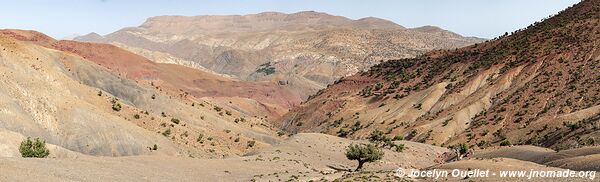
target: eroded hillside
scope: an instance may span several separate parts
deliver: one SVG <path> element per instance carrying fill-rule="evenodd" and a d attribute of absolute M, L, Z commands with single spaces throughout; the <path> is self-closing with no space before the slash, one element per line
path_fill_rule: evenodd
<path fill-rule="evenodd" d="M 300 103 L 300 96 L 275 83 L 241 81 L 209 72 L 169 63 L 155 63 L 145 58 L 114 46 L 106 44 L 86 43 L 71 41 L 57 41 L 38 32 L 17 30 L 2 30 L 0 34 L 47 47 L 75 54 L 109 69 L 114 73 L 155 88 L 162 92 L 175 97 L 185 98 L 189 97 L 202 98 L 208 98 L 222 105 L 228 105 L 247 116 L 272 117 L 278 117 L 285 113 L 290 108 Z"/>
<path fill-rule="evenodd" d="M 350 75 L 366 69 L 382 60 L 408 58 L 436 49 L 448 49 L 461 47 L 483 41 L 481 39 L 464 37 L 439 28 L 430 26 L 412 29 L 408 29 L 389 21 L 376 18 L 366 18 L 357 20 L 316 12 L 302 12 L 290 14 L 270 12 L 240 16 L 163 16 L 150 18 L 139 27 L 125 28 L 119 31 L 103 36 L 92 34 L 80 37 L 75 40 L 95 42 L 111 43 L 137 53 L 157 62 L 172 62 L 194 68 L 205 68 L 221 74 L 230 75 L 241 80 L 266 81 L 279 84 L 302 96 L 303 99 L 330 84 L 341 77 Z"/>
<path fill-rule="evenodd" d="M 153 63 L 136 62 L 135 56 L 123 57 L 127 52 L 110 45 L 80 44 L 73 42 L 62 42 L 48 41 L 43 34 L 27 31 L 5 30 L 0 36 L 0 63 L 2 87 L 0 93 L 2 110 L 0 114 L 2 156 L 18 157 L 18 143 L 27 137 L 39 137 L 45 139 L 54 150 L 50 151 L 57 157 L 72 157 L 80 155 L 113 156 L 149 155 L 185 156 L 209 158 L 219 158 L 238 155 L 276 143 L 280 140 L 273 129 L 269 127 L 264 119 L 247 115 L 227 106 L 219 105 L 215 100 L 192 97 L 180 97 L 159 88 L 144 84 L 134 79 L 150 75 L 156 76 L 161 73 L 147 72 L 142 70 L 156 70 Z M 130 69 L 129 75 L 119 75 L 124 73 L 113 69 Z M 130 63 L 139 63 L 134 66 L 126 67 Z M 101 62 L 108 59 L 114 62 Z M 68 47 L 74 43 L 79 46 Z"/>
<path fill-rule="evenodd" d="M 311 97 L 308 101 L 286 115 L 281 121 L 281 127 L 291 132 L 322 132 L 350 138 L 363 138 L 374 129 L 379 129 L 390 135 L 401 135 L 410 140 L 439 145 L 449 145 L 457 143 L 468 143 L 484 148 L 491 145 L 508 144 L 528 144 L 563 149 L 595 144 L 599 136 L 597 131 L 600 114 L 600 101 L 597 97 L 600 93 L 600 52 L 600 0 L 588 0 L 541 22 L 491 41 L 452 51 L 435 51 L 415 58 L 388 61 L 373 67 L 369 70 L 340 80 L 333 85 Z"/>

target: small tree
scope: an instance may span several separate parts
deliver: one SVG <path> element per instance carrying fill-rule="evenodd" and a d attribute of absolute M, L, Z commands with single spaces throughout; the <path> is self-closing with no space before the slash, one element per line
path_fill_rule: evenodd
<path fill-rule="evenodd" d="M 362 169 L 364 163 L 369 162 L 373 162 L 379 160 L 383 158 L 384 153 L 382 150 L 371 144 L 351 144 L 346 150 L 346 157 L 350 160 L 356 160 L 358 161 L 358 165 L 356 169 L 356 171 L 358 171 Z"/>
<path fill-rule="evenodd" d="M 386 137 L 383 132 L 377 129 L 373 131 L 372 131 L 368 138 L 369 141 L 378 145 L 386 139 Z"/>
<path fill-rule="evenodd" d="M 48 156 L 50 152 L 49 151 L 46 147 L 45 142 L 45 141 L 38 138 L 37 138 L 33 141 L 29 138 L 25 139 L 27 140 L 22 141 L 19 148 L 19 152 L 21 153 L 22 157 L 29 158 L 44 158 Z"/>
<path fill-rule="evenodd" d="M 460 155 L 466 154 L 469 150 L 469 146 L 468 145 L 464 143 L 459 143 L 461 144 L 458 144 L 452 147 L 453 149 L 457 149 Z"/>

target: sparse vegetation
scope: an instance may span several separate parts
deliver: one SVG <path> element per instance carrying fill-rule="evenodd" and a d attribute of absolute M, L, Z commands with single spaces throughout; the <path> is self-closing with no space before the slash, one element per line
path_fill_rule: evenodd
<path fill-rule="evenodd" d="M 196 140 L 198 143 L 203 143 L 203 139 L 204 135 L 201 133 L 200 133 Z"/>
<path fill-rule="evenodd" d="M 367 97 L 372 95 L 372 90 L 374 89 L 370 86 L 367 86 L 361 90 L 359 94 L 362 96 Z"/>
<path fill-rule="evenodd" d="M 509 140 L 505 140 L 501 142 L 500 145 L 501 146 L 511 146 L 512 145 L 510 141 Z"/>
<path fill-rule="evenodd" d="M 20 152 L 22 157 L 29 158 L 43 158 L 47 157 L 50 153 L 48 149 L 46 147 L 46 143 L 45 141 L 38 138 L 35 138 L 33 141 L 29 138 L 25 139 L 27 140 L 22 141 L 19 148 L 19 152 Z"/>
<path fill-rule="evenodd" d="M 180 120 L 176 118 L 173 118 L 172 117 L 171 122 L 176 124 L 180 124 Z"/>
<path fill-rule="evenodd" d="M 384 83 L 377 83 L 374 88 L 375 91 L 378 91 L 382 89 L 384 85 L 382 84 Z"/>
<path fill-rule="evenodd" d="M 111 101 L 112 105 L 112 110 L 115 111 L 121 111 L 122 107 L 122 106 L 118 101 L 117 99 L 114 99 Z"/>
<path fill-rule="evenodd" d="M 247 142 L 247 147 L 250 148 L 254 147 L 256 143 L 256 141 L 254 140 L 250 141 Z"/>
<path fill-rule="evenodd" d="M 399 141 L 404 140 L 404 137 L 400 135 L 396 135 L 393 139 L 395 141 Z"/>
<path fill-rule="evenodd" d="M 170 136 L 171 134 L 171 129 L 169 128 L 163 132 L 162 135 L 166 137 Z"/>
<path fill-rule="evenodd" d="M 378 146 L 386 140 L 387 138 L 382 131 L 381 131 L 377 129 L 373 131 L 372 131 L 368 138 L 369 141 L 373 143 L 377 146 Z"/>
<path fill-rule="evenodd" d="M 221 112 L 223 108 L 216 106 L 215 105 L 213 109 L 218 112 Z"/>
<path fill-rule="evenodd" d="M 339 137 L 347 137 L 349 133 L 349 131 L 343 128 L 340 128 L 340 129 L 337 133 Z"/>
<path fill-rule="evenodd" d="M 478 144 L 477 142 L 477 146 L 484 149 L 491 146 L 492 145 L 488 142 L 484 140 L 480 141 Z"/>
<path fill-rule="evenodd" d="M 237 123 L 241 122 L 245 122 L 247 120 L 244 118 L 238 118 L 234 119 L 234 122 Z"/>
<path fill-rule="evenodd" d="M 462 155 L 466 154 L 469 150 L 469 146 L 467 144 L 463 143 L 460 143 L 450 147 L 451 148 L 457 150 L 458 150 L 458 152 Z"/>
<path fill-rule="evenodd" d="M 271 62 L 266 62 L 268 63 L 265 63 L 261 65 L 259 65 L 258 70 L 257 68 L 256 73 L 263 73 L 265 75 L 270 75 L 274 73 L 275 73 L 275 69 L 271 64 Z"/>

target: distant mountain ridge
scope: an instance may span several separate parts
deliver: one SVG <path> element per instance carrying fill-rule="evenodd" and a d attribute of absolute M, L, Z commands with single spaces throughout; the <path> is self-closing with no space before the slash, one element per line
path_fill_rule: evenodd
<path fill-rule="evenodd" d="M 305 98 L 338 79 L 358 72 L 378 63 L 382 60 L 413 57 L 431 50 L 456 48 L 480 42 L 484 39 L 466 37 L 438 28 L 422 28 L 408 29 L 390 21 L 372 17 L 355 20 L 313 11 L 307 11 L 290 14 L 269 12 L 248 15 L 188 16 L 162 16 L 149 18 L 140 27 L 129 27 L 101 37 L 95 34 L 86 35 L 75 39 L 81 41 L 111 43 L 139 53 L 150 59 L 157 56 L 147 54 L 153 52 L 168 55 L 183 61 L 176 64 L 187 65 L 196 64 L 220 74 L 230 75 L 241 80 L 256 81 L 267 81 L 275 83 L 284 83 L 286 87 Z"/>
<path fill-rule="evenodd" d="M 371 29 L 390 28 L 405 28 L 390 21 L 372 17 L 355 20 L 340 16 L 335 16 L 324 13 L 309 11 L 288 14 L 276 12 L 267 12 L 255 14 L 243 15 L 213 15 L 191 16 L 160 16 L 149 18 L 139 27 L 145 29 L 158 30 L 175 34 L 207 33 L 241 32 L 243 33 L 278 30 L 278 31 L 287 30 L 296 31 L 304 29 L 322 29 L 346 27 Z"/>

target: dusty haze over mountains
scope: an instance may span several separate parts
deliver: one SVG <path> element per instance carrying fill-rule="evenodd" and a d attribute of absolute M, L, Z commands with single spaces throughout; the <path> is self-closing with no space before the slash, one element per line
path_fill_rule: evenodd
<path fill-rule="evenodd" d="M 600 117 L 600 49 L 600 0 L 586 0 L 552 17 L 491 40 L 463 36 L 432 26 L 406 28 L 386 20 L 372 17 L 355 20 L 313 11 L 289 14 L 270 12 L 239 16 L 166 16 L 152 17 L 139 27 L 129 27 L 107 35 L 90 34 L 70 40 L 57 40 L 33 30 L 0 29 L 0 172 L 0 181 L 219 181 L 439 181 L 431 178 L 418 178 L 399 175 L 397 168 L 440 171 L 505 170 L 572 170 L 590 173 L 600 171 L 599 123 Z M 25 159 L 23 141 L 30 137 L 43 139 L 50 154 L 45 158 Z M 374 147 L 358 153 L 366 154 L 381 151 L 379 159 L 366 163 L 360 171 L 346 148 L 352 144 Z M 446 181 L 522 181 L 527 178 L 506 178 L 492 176 L 488 178 L 464 177 L 439 179 Z M 592 181 L 597 179 L 586 176 L 563 178 L 534 178 L 530 181 Z"/>

